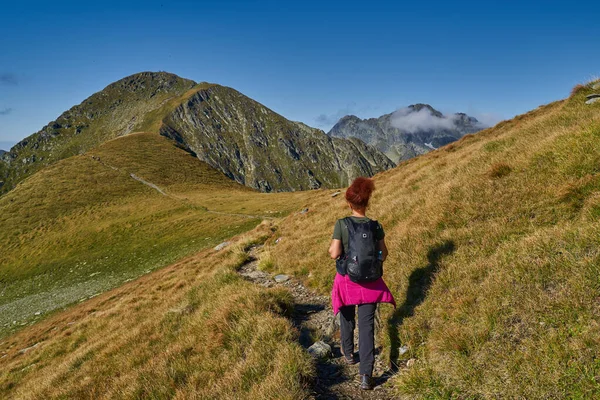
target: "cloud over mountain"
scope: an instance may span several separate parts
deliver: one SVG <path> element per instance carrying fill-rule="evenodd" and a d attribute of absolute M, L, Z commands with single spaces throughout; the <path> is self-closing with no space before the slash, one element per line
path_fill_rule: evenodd
<path fill-rule="evenodd" d="M 444 115 L 438 116 L 433 114 L 430 108 L 423 108 L 417 111 L 412 108 L 406 107 L 398 110 L 393 113 L 390 120 L 392 126 L 401 129 L 406 132 L 413 133 L 430 130 L 447 129 L 452 129 L 454 126 L 457 119 L 455 115 L 446 116 Z"/>
<path fill-rule="evenodd" d="M 390 124 L 394 127 L 402 130 L 407 133 L 414 133 L 435 130 L 452 130 L 457 128 L 457 126 L 463 118 L 463 114 L 456 114 L 444 115 L 436 111 L 429 107 L 424 107 L 419 109 L 414 107 L 405 107 L 393 112 L 390 118 Z M 473 121 L 475 126 L 479 129 L 483 129 L 489 126 L 489 125 L 480 121 Z"/>

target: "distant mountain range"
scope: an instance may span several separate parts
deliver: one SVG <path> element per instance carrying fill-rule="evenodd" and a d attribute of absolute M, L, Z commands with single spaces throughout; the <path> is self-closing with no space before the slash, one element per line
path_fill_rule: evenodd
<path fill-rule="evenodd" d="M 476 119 L 463 113 L 444 115 L 427 104 L 416 104 L 376 118 L 361 119 L 353 115 L 342 117 L 329 132 L 328 136 L 343 138 L 358 138 L 381 151 L 396 163 L 417 156 L 454 141 L 469 133 L 474 133 L 486 127 Z"/>
<path fill-rule="evenodd" d="M 4 155 L 6 152 L 5 150 L 1 150 L 0 148 L 0 157 Z"/>
<path fill-rule="evenodd" d="M 68 110 L 37 132 L 21 141 L 2 157 L 0 164 L 0 192 L 7 192 L 23 179 L 48 165 L 77 154 L 82 154 L 111 139 L 135 132 L 149 132 L 163 135 L 174 140 L 174 145 L 182 147 L 235 181 L 262 191 L 288 191 L 327 187 L 342 187 L 356 176 L 371 176 L 395 165 L 379 151 L 358 139 L 333 138 L 322 131 L 287 119 L 233 89 L 214 84 L 194 82 L 166 72 L 143 72 L 121 79 Z"/>

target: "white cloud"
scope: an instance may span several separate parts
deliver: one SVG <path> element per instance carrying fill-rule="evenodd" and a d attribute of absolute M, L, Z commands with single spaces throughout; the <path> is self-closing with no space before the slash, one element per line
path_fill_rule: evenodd
<path fill-rule="evenodd" d="M 391 125 L 408 133 L 414 133 L 424 131 L 442 129 L 454 129 L 457 116 L 454 115 L 438 117 L 432 114 L 430 108 L 423 108 L 417 111 L 408 107 L 402 108 L 393 113 L 390 120 Z"/>
<path fill-rule="evenodd" d="M 472 113 L 468 114 L 471 115 L 478 120 L 481 126 L 485 128 L 486 127 L 491 127 L 495 125 L 499 122 L 505 119 L 500 115 L 495 113 L 484 113 L 474 112 L 471 114 Z"/>

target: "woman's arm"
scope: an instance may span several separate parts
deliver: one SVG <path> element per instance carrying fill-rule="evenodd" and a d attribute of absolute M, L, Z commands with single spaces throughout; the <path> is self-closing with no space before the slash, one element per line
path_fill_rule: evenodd
<path fill-rule="evenodd" d="M 329 254 L 332 259 L 336 259 L 340 257 L 342 254 L 342 247 L 341 240 L 336 239 L 332 239 L 332 241 L 329 250 Z"/>
<path fill-rule="evenodd" d="M 378 244 L 379 250 L 382 251 L 382 258 L 384 262 L 387 257 L 388 253 L 388 251 L 387 247 L 385 243 L 385 239 L 383 239 L 378 242 Z"/>

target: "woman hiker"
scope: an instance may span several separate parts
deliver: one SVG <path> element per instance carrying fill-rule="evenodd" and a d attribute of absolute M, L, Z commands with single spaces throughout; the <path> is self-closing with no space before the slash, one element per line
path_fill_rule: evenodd
<path fill-rule="evenodd" d="M 345 193 L 345 197 L 351 212 L 350 216 L 336 221 L 329 253 L 332 259 L 336 259 L 336 273 L 332 290 L 332 305 L 334 314 L 340 313 L 341 349 L 347 363 L 355 365 L 354 348 L 355 310 L 358 305 L 359 357 L 360 363 L 359 370 L 361 381 L 360 389 L 371 390 L 374 385 L 372 377 L 374 362 L 374 323 L 377 303 L 386 302 L 396 306 L 394 298 L 382 278 L 382 262 L 386 259 L 388 252 L 384 238 L 385 234 L 381 225 L 376 221 L 372 221 L 365 215 L 369 200 L 375 185 L 371 179 L 360 177 L 355 179 Z"/>

